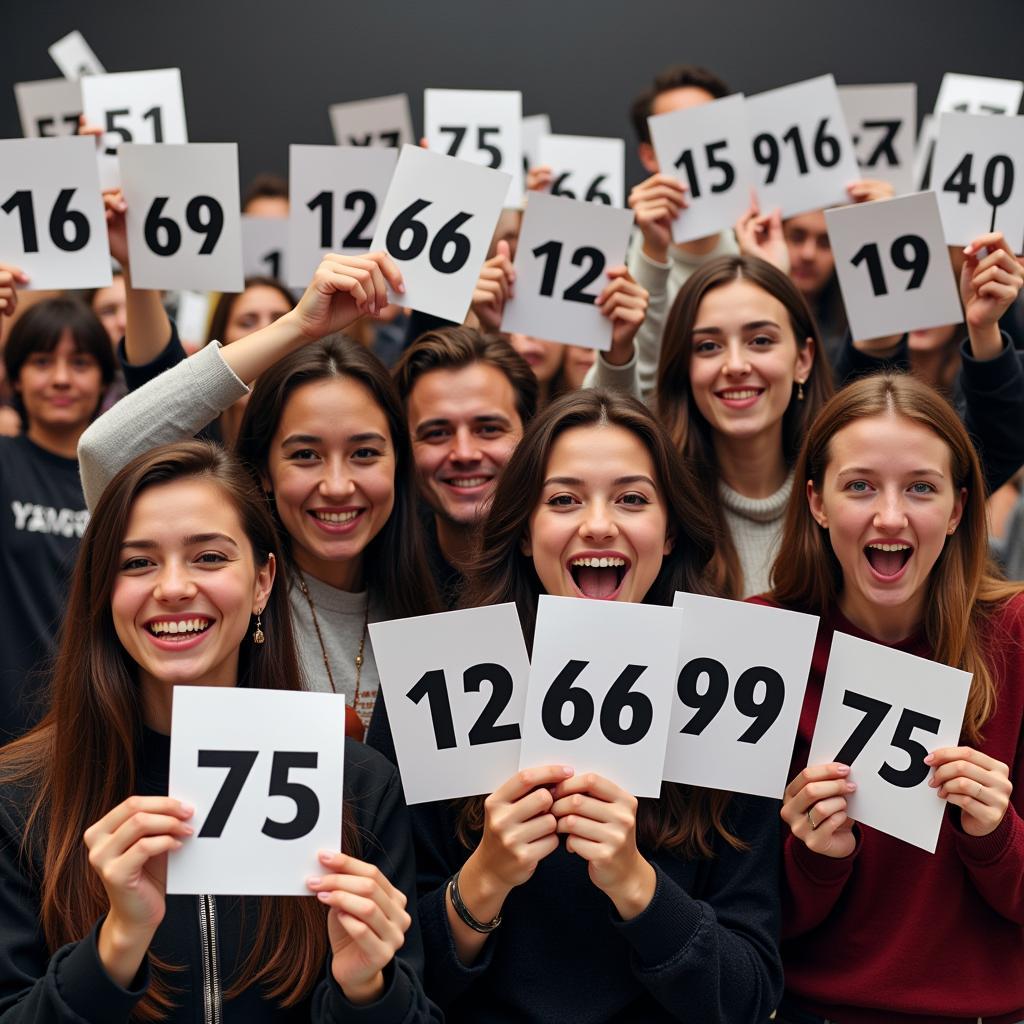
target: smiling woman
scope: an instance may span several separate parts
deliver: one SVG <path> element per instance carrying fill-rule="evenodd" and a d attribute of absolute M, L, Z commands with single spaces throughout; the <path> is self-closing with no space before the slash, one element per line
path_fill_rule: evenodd
<path fill-rule="evenodd" d="M 396 773 L 384 760 L 356 743 L 345 745 L 344 850 L 320 853 L 326 874 L 308 885 L 320 899 L 166 896 L 166 857 L 193 837 L 192 808 L 167 795 L 172 692 L 176 685 L 301 690 L 286 592 L 274 584 L 280 553 L 275 527 L 247 473 L 229 454 L 210 444 L 193 442 L 157 449 L 133 461 L 116 476 L 97 505 L 82 544 L 54 675 L 52 709 L 38 728 L 0 752 L 0 1017 L 11 1022 L 194 1019 L 224 1009 L 225 1016 L 255 1022 L 342 1019 L 359 1006 L 360 1018 L 387 1023 L 435 1020 L 418 980 L 421 951 L 415 924 L 405 909 L 413 884 L 411 849 Z M 199 941 L 194 921 L 201 907 L 212 938 Z M 182 967 L 198 980 L 193 986 L 175 982 Z M 254 620 L 266 630 L 263 643 L 251 639 Z"/>

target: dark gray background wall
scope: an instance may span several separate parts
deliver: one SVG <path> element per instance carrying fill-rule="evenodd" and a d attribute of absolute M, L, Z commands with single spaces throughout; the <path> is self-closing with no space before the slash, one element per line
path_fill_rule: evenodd
<path fill-rule="evenodd" d="M 917 81 L 920 111 L 930 111 L 944 70 L 1013 78 L 1024 77 L 1024 2 L 1020 0 L 567 0 L 391 0 L 162 0 L 0 0 L 0 139 L 21 135 L 11 85 L 59 75 L 45 48 L 71 29 L 79 28 L 109 71 L 180 66 L 191 141 L 239 141 L 243 183 L 260 170 L 286 172 L 288 142 L 331 143 L 327 104 L 399 92 L 410 94 L 415 127 L 420 128 L 424 87 L 519 88 L 524 94 L 524 113 L 550 113 L 555 131 L 626 137 L 630 182 L 640 178 L 628 116 L 629 101 L 660 67 L 679 62 L 702 63 L 720 73 L 735 90 L 751 93 L 832 71 L 840 84 Z"/>

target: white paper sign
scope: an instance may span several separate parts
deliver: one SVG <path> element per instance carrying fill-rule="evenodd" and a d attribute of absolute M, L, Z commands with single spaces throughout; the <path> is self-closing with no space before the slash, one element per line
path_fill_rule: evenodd
<path fill-rule="evenodd" d="M 1024 92 L 1024 82 L 1020 81 L 952 73 L 946 72 L 943 77 L 934 109 L 935 116 L 947 113 L 962 113 L 982 115 L 1014 115 L 1018 113 Z"/>
<path fill-rule="evenodd" d="M 63 78 L 20 83 L 14 85 L 15 96 L 24 138 L 48 138 L 73 135 L 77 132 L 79 116 L 82 108 L 79 84 Z"/>
<path fill-rule="evenodd" d="M 848 203 L 846 187 L 860 177 L 851 140 L 846 126 L 833 76 L 829 74 L 747 98 L 747 117 L 752 137 L 752 148 L 755 165 L 755 185 L 762 210 L 780 207 L 784 218 L 808 211 Z"/>
<path fill-rule="evenodd" d="M 399 266 L 405 285 L 404 294 L 391 293 L 391 301 L 462 324 L 508 191 L 509 175 L 413 146 L 404 146 L 378 220 L 370 251 L 386 249 Z"/>
<path fill-rule="evenodd" d="M 510 603 L 370 624 L 369 628 L 407 804 L 490 793 L 519 770 L 520 730 L 529 672 L 529 659 L 515 605 Z"/>
<path fill-rule="evenodd" d="M 551 134 L 541 137 L 538 153 L 539 165 L 551 167 L 553 176 L 550 193 L 568 198 L 620 207 L 624 206 L 624 170 L 625 148 L 623 139 Z"/>
<path fill-rule="evenodd" d="M 284 217 L 270 217 L 241 214 L 241 228 L 243 271 L 244 278 L 257 277 L 269 277 L 284 282 L 288 280 L 287 249 L 288 219 Z"/>
<path fill-rule="evenodd" d="M 688 205 L 673 222 L 673 240 L 678 243 L 709 236 L 731 228 L 750 205 L 750 187 L 756 177 L 752 160 L 744 97 L 738 94 L 693 107 L 651 117 L 647 120 L 660 171 L 686 184 Z"/>
<path fill-rule="evenodd" d="M 67 80 L 76 81 L 85 76 L 105 74 L 104 68 L 80 32 L 75 30 L 60 39 L 48 48 L 48 52 Z"/>
<path fill-rule="evenodd" d="M 935 194 L 930 192 L 827 210 L 825 214 L 829 238 L 852 335 L 855 340 L 876 338 L 903 332 L 959 323 L 963 316 L 956 282 L 948 256 Z"/>
<path fill-rule="evenodd" d="M 551 133 L 551 125 L 549 116 L 545 114 L 527 116 L 522 119 L 522 138 L 524 175 L 528 173 L 531 168 L 540 166 L 539 155 L 539 144 L 541 138 Z"/>
<path fill-rule="evenodd" d="M 405 93 L 373 99 L 333 104 L 328 110 L 336 144 L 340 146 L 380 146 L 397 148 L 414 142 L 409 100 Z"/>
<path fill-rule="evenodd" d="M 682 614 L 677 609 L 651 605 L 557 597 L 540 596 L 523 727 L 521 768 L 552 764 L 572 765 L 577 773 L 596 772 L 637 796 L 658 797 L 661 788 L 668 728 L 677 669 Z"/>
<path fill-rule="evenodd" d="M 398 158 L 398 151 L 392 148 L 291 145 L 289 149 L 289 282 L 296 287 L 306 287 L 323 257 L 329 252 L 351 255 L 369 252 L 377 221 L 378 211 L 387 193 Z"/>
<path fill-rule="evenodd" d="M 28 288 L 34 290 L 101 287 L 112 283 L 111 266 L 104 209 L 99 187 L 93 140 L 88 138 L 72 137 L 53 139 L 0 140 L 0 253 L 5 261 L 16 265 L 29 276 Z"/>
<path fill-rule="evenodd" d="M 516 275 L 515 295 L 505 305 L 501 330 L 564 343 L 605 350 L 612 346 L 612 324 L 594 303 L 609 282 L 605 271 L 624 262 L 633 220 L 632 211 L 536 193 L 529 197 L 517 245 L 515 265 Z"/>
<path fill-rule="evenodd" d="M 786 787 L 817 631 L 818 617 L 781 609 L 678 592 L 673 605 L 683 611 L 679 664 L 663 777 L 668 781 L 781 799 Z"/>
<path fill-rule="evenodd" d="M 424 131 L 429 149 L 507 173 L 511 178 L 505 206 L 518 206 L 522 201 L 524 182 L 522 167 L 522 94 L 516 91 L 426 89 L 424 93 Z"/>
<path fill-rule="evenodd" d="M 189 824 L 196 832 L 167 857 L 167 894 L 270 895 L 312 895 L 304 879 L 322 873 L 317 851 L 340 849 L 342 823 L 345 709 L 343 695 L 209 686 L 175 686 L 173 697 L 168 795 L 196 807 Z"/>
<path fill-rule="evenodd" d="M 851 766 L 850 780 L 859 787 L 848 799 L 849 817 L 933 853 L 935 849 L 946 805 L 926 783 L 933 771 L 922 759 L 934 750 L 958 744 L 972 676 L 968 673 L 838 632 L 834 634 L 808 765 L 838 762 Z"/>
<path fill-rule="evenodd" d="M 928 191 L 932 186 L 931 181 L 935 147 L 938 130 L 938 120 L 929 113 L 923 116 L 915 154 L 913 178 L 918 191 Z"/>
<path fill-rule="evenodd" d="M 915 190 L 913 171 L 917 116 L 916 106 L 917 88 L 913 82 L 907 84 L 840 86 L 838 91 L 846 123 L 851 134 L 862 178 L 883 180 L 892 184 L 898 196 Z"/>
<path fill-rule="evenodd" d="M 1014 252 L 1024 252 L 1024 116 L 992 117 L 967 114 L 942 114 L 940 121 L 932 172 L 932 186 L 937 194 L 946 240 L 949 245 L 965 245 L 978 235 L 990 231 L 1002 231 Z"/>
<path fill-rule="evenodd" d="M 235 143 L 160 145 L 125 144 L 119 148 L 124 197 L 127 204 L 126 227 L 133 286 L 141 288 L 166 289 L 193 289 L 227 292 L 241 292 L 243 285 L 237 147 Z"/>
<path fill-rule="evenodd" d="M 157 70 L 89 76 L 82 80 L 82 107 L 88 121 L 104 129 L 100 151 L 100 167 L 101 183 L 105 189 L 120 186 L 116 156 L 121 143 L 159 143 L 182 144 L 188 141 L 180 73 L 179 68 Z"/>

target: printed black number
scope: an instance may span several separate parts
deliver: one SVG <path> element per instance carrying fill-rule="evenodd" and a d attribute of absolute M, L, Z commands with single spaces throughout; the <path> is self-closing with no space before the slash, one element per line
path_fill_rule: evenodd
<path fill-rule="evenodd" d="M 341 241 L 341 248 L 369 249 L 373 239 L 361 235 L 376 215 L 377 202 L 374 196 L 369 192 L 358 190 L 347 194 L 344 201 L 345 210 L 354 210 L 358 204 L 362 207 L 360 214 L 350 231 Z M 320 212 L 320 248 L 331 249 L 333 244 L 334 193 L 329 191 L 322 191 L 306 204 L 308 209 Z"/>
<path fill-rule="evenodd" d="M 565 741 L 577 740 L 586 734 L 593 722 L 595 713 L 594 699 L 588 690 L 573 685 L 590 662 L 571 659 L 558 674 L 545 696 L 542 704 L 541 713 L 543 727 L 553 738 Z M 644 693 L 632 692 L 632 688 L 645 670 L 647 666 L 627 665 L 612 684 L 603 700 L 599 720 L 601 730 L 606 739 L 618 745 L 629 745 L 637 743 L 647 735 L 653 720 L 653 705 Z M 627 709 L 631 712 L 629 724 L 623 728 L 621 721 L 622 712 Z M 568 722 L 563 721 L 563 710 L 567 704 L 573 708 Z"/>
<path fill-rule="evenodd" d="M 841 148 L 838 138 L 828 133 L 827 129 L 829 118 L 823 118 L 819 123 L 815 132 L 812 149 L 814 161 L 822 168 L 829 168 L 838 164 L 841 158 Z M 781 161 L 781 150 L 780 143 L 772 133 L 764 132 L 757 135 L 753 141 L 754 155 L 756 162 L 768 168 L 764 184 L 770 184 L 776 179 Z M 804 175 L 811 171 L 802 134 L 797 124 L 787 129 L 781 136 L 782 142 L 788 143 L 793 152 L 799 174 Z"/>
<path fill-rule="evenodd" d="M 268 265 L 269 276 L 277 280 L 281 280 L 281 264 L 282 254 L 280 250 L 271 250 L 258 261 Z"/>
<path fill-rule="evenodd" d="M 886 164 L 891 167 L 899 166 L 899 162 L 894 145 L 896 137 L 902 125 L 902 120 L 867 120 L 863 122 L 863 129 L 880 129 L 883 133 L 881 138 L 863 162 L 862 166 L 866 168 L 874 168 L 884 159 Z"/>
<path fill-rule="evenodd" d="M 994 155 L 987 161 L 982 177 L 982 193 L 987 205 L 993 209 L 989 231 L 995 230 L 996 209 L 1008 201 L 1013 191 L 1015 176 L 1015 169 L 1012 159 L 1005 155 Z M 943 191 L 955 193 L 958 197 L 958 203 L 967 204 L 970 195 L 977 191 L 977 185 L 972 181 L 973 154 L 967 153 L 952 171 L 943 185 Z"/>
<path fill-rule="evenodd" d="M 198 838 L 216 838 L 220 837 L 258 755 L 258 751 L 218 750 L 198 750 L 198 767 L 228 768 L 228 773 L 198 834 Z"/>
<path fill-rule="evenodd" d="M 54 246 L 65 252 L 76 252 L 85 247 L 90 239 L 90 226 L 83 212 L 69 210 L 69 204 L 77 189 L 61 189 L 55 202 L 49 220 L 49 234 Z M 23 241 L 24 253 L 38 253 L 38 237 L 32 193 L 26 190 L 20 190 L 13 193 L 0 209 L 6 213 L 18 211 Z"/>
<path fill-rule="evenodd" d="M 105 111 L 105 132 L 118 134 L 121 138 L 121 142 L 133 142 L 133 134 L 127 127 L 115 124 L 115 119 L 119 117 L 128 117 L 131 112 L 129 107 Z M 163 143 L 162 118 L 162 109 L 157 105 L 142 113 L 141 118 L 152 122 L 153 130 L 153 143 Z M 105 154 L 110 155 L 117 155 L 117 146 L 105 148 Z"/>
<path fill-rule="evenodd" d="M 314 751 L 276 751 L 273 755 L 268 792 L 268 796 L 283 796 L 295 803 L 295 815 L 290 821 L 280 822 L 267 817 L 261 831 L 271 838 L 283 840 L 295 840 L 309 834 L 316 826 L 319 816 L 320 807 L 317 795 L 310 787 L 288 780 L 290 769 L 316 769 L 319 755 Z"/>
<path fill-rule="evenodd" d="M 907 291 L 919 288 L 923 282 L 930 260 L 930 252 L 926 241 L 918 235 L 904 235 L 895 239 L 890 248 L 890 259 L 897 269 L 912 272 L 906 287 Z M 864 263 L 867 267 L 873 294 L 879 296 L 888 294 L 888 288 L 885 278 L 877 243 L 865 243 L 850 260 L 851 264 L 856 267 Z"/>
<path fill-rule="evenodd" d="M 488 135 L 497 135 L 501 129 L 497 126 L 477 126 L 477 147 L 479 151 L 487 153 L 489 157 L 489 161 L 487 165 L 491 168 L 498 168 L 502 161 L 502 152 L 498 147 L 487 141 Z M 452 138 L 446 154 L 452 156 L 457 156 L 468 130 L 466 126 L 439 126 L 439 132 L 450 134 Z"/>
<path fill-rule="evenodd" d="M 864 716 L 834 759 L 838 763 L 851 767 L 871 738 L 878 729 L 893 706 L 883 701 L 850 691 L 846 691 L 843 698 L 843 704 L 856 710 L 863 712 Z"/>
<path fill-rule="evenodd" d="M 589 261 L 589 266 L 586 272 L 563 292 L 562 299 L 590 304 L 595 302 L 599 295 L 583 290 L 600 276 L 605 266 L 605 257 L 601 251 L 592 247 L 584 246 L 575 250 L 571 258 L 571 263 L 575 266 L 580 266 Z M 533 255 L 545 260 L 540 289 L 540 295 L 548 297 L 553 295 L 563 243 L 551 240 L 532 250 Z"/>
<path fill-rule="evenodd" d="M 680 672 L 677 682 L 677 694 L 684 705 L 696 709 L 696 713 L 679 732 L 699 736 L 724 707 L 729 691 L 728 671 L 722 663 L 713 658 L 696 658 L 687 663 Z M 763 666 L 756 666 L 743 671 L 738 678 L 733 693 L 733 701 L 739 713 L 754 720 L 738 738 L 740 742 L 756 743 L 764 736 L 778 718 L 785 703 L 785 684 L 781 675 L 773 669 Z M 697 688 L 702 677 L 707 677 L 707 685 L 703 692 Z M 763 695 L 758 700 L 759 684 L 764 684 Z"/>
<path fill-rule="evenodd" d="M 162 120 L 162 111 L 159 106 L 155 106 L 141 115 L 143 120 L 151 120 L 153 127 L 153 142 L 158 143 L 163 143 Z"/>
<path fill-rule="evenodd" d="M 202 195 L 191 198 L 185 207 L 185 222 L 192 231 L 205 236 L 197 254 L 205 255 L 212 253 L 223 230 L 224 216 L 220 203 L 213 197 Z M 144 237 L 147 245 L 154 254 L 160 256 L 171 256 L 178 252 L 182 243 L 181 229 L 174 219 L 161 215 L 170 197 L 155 197 L 147 214 L 144 225 Z"/>
<path fill-rule="evenodd" d="M 384 146 L 395 148 L 399 148 L 400 130 L 380 131 L 379 136 Z"/>
<path fill-rule="evenodd" d="M 521 738 L 518 723 L 497 724 L 497 721 L 512 699 L 514 683 L 511 674 L 502 666 L 490 662 L 469 667 L 463 674 L 464 692 L 480 693 L 484 682 L 491 683 L 491 694 L 476 721 L 469 731 L 468 736 L 470 746 Z M 449 695 L 444 670 L 437 669 L 426 672 L 405 695 L 415 704 L 419 704 L 423 697 L 427 698 L 437 750 L 455 748 L 457 743 Z"/>
<path fill-rule="evenodd" d="M 600 189 L 608 174 L 599 174 L 591 183 L 584 196 L 584 201 L 592 202 L 596 201 L 610 206 L 612 202 L 610 195 Z M 573 171 L 566 171 L 557 176 L 552 183 L 550 195 L 560 196 L 571 199 L 576 199 L 576 193 L 564 186 L 564 182 L 572 175 Z"/>
<path fill-rule="evenodd" d="M 399 147 L 400 130 L 382 131 L 378 133 L 381 144 L 387 147 L 395 148 Z M 372 144 L 373 133 L 367 133 L 361 137 L 350 135 L 348 137 L 348 144 L 352 146 L 368 147 Z"/>
<path fill-rule="evenodd" d="M 44 138 L 56 137 L 56 132 L 47 130 L 55 127 L 57 118 L 53 117 L 36 118 L 37 137 Z M 65 114 L 60 119 L 71 128 L 70 134 L 76 134 L 78 126 L 79 118 L 79 114 Z"/>
<path fill-rule="evenodd" d="M 388 251 L 395 259 L 410 260 L 420 256 L 427 244 L 429 233 L 426 225 L 416 219 L 417 215 L 431 205 L 431 201 L 419 199 L 400 212 L 388 229 L 385 244 Z M 429 262 L 436 271 L 447 274 L 455 273 L 464 267 L 470 256 L 471 242 L 467 236 L 459 233 L 457 229 L 472 218 L 472 214 L 460 212 L 445 223 L 437 233 L 429 248 Z M 411 238 L 406 246 L 403 241 L 407 231 L 411 232 Z M 446 249 L 452 245 L 452 255 L 446 259 Z"/>
<path fill-rule="evenodd" d="M 705 159 L 710 169 L 720 171 L 722 175 L 721 179 L 710 186 L 711 193 L 721 193 L 731 188 L 735 181 L 735 169 L 731 163 L 718 157 L 716 152 L 729 146 L 726 139 L 704 145 Z M 688 179 L 690 195 L 694 198 L 699 198 L 702 193 L 692 151 L 687 148 L 674 163 L 676 168 L 683 167 Z"/>

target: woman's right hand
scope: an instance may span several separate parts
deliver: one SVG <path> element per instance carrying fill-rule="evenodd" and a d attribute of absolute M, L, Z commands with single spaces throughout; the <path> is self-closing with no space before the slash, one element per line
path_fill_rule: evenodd
<path fill-rule="evenodd" d="M 110 908 L 101 930 L 100 956 L 112 977 L 124 986 L 130 983 L 165 912 L 166 856 L 169 851 L 180 848 L 182 839 L 194 833 L 185 821 L 194 813 L 191 807 L 169 797 L 150 797 L 132 796 L 120 804 L 84 832 L 90 865 L 100 878 L 106 892 Z"/>
<path fill-rule="evenodd" d="M 854 821 L 847 814 L 847 797 L 856 790 L 856 784 L 849 780 L 850 767 L 836 763 L 807 767 L 791 782 L 785 791 L 781 815 L 795 837 L 801 840 L 811 851 L 833 858 L 843 858 L 852 854 L 856 846 L 856 837 L 853 832 Z"/>
<path fill-rule="evenodd" d="M 17 306 L 17 284 L 26 285 L 29 279 L 26 273 L 12 264 L 0 263 L 0 316 L 12 316 Z"/>
<path fill-rule="evenodd" d="M 363 315 L 375 315 L 389 304 L 388 283 L 399 295 L 405 291 L 402 277 L 397 265 L 387 253 L 382 251 L 361 256 L 325 255 L 310 284 L 294 309 L 285 316 L 293 319 L 298 330 L 310 340 L 315 340 L 344 329 Z"/>
<path fill-rule="evenodd" d="M 102 196 L 104 204 L 110 254 L 114 258 L 124 271 L 128 271 L 128 258 L 127 237 L 125 215 L 128 208 L 121 189 L 112 189 L 103 192 Z"/>

